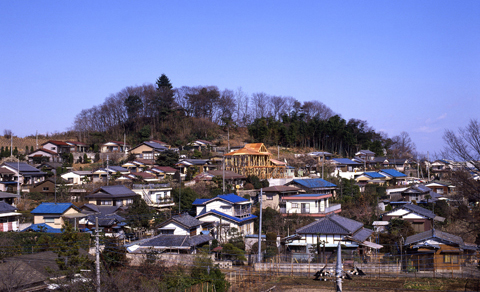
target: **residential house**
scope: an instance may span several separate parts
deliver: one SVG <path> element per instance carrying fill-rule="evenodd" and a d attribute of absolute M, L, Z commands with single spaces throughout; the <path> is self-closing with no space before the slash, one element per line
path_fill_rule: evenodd
<path fill-rule="evenodd" d="M 79 221 L 79 225 L 82 231 L 90 231 L 95 230 L 96 226 L 97 218 L 98 220 L 98 226 L 99 232 L 102 232 L 105 236 L 110 237 L 114 237 L 120 239 L 125 238 L 125 233 L 122 227 L 126 226 L 126 219 L 115 213 L 118 209 L 114 211 L 110 210 L 107 211 L 104 207 L 110 208 L 113 207 L 118 207 L 116 206 L 96 206 L 99 211 L 90 213 L 84 218 Z M 88 207 L 85 206 L 82 208 L 91 211 L 95 210 L 95 205 L 88 204 Z"/>
<path fill-rule="evenodd" d="M 183 159 L 178 162 L 175 166 L 179 168 L 181 174 L 186 174 L 188 169 L 198 169 L 198 172 L 201 173 L 215 168 L 216 167 L 210 164 L 208 159 Z"/>
<path fill-rule="evenodd" d="M 360 150 L 359 152 L 355 153 L 355 157 L 360 159 L 363 162 L 365 162 L 369 164 L 373 162 L 375 157 L 375 153 L 369 150 Z"/>
<path fill-rule="evenodd" d="M 17 182 L 16 177 L 16 172 L 13 171 L 6 168 L 0 167 L 0 192 L 4 192 L 6 191 L 13 192 L 14 188 L 16 189 Z"/>
<path fill-rule="evenodd" d="M 122 180 L 122 178 L 128 178 L 132 181 L 139 182 L 154 183 L 159 181 L 159 180 L 155 174 L 148 172 L 130 172 L 130 173 L 123 176 L 117 179 L 117 181 Z"/>
<path fill-rule="evenodd" d="M 60 190 L 62 187 L 62 191 L 65 191 L 65 188 L 69 189 L 70 188 L 66 186 L 67 181 L 66 181 L 61 178 L 57 178 L 57 183 L 55 183 L 55 179 L 53 178 L 49 178 L 43 181 L 42 181 L 30 186 L 29 188 L 29 192 L 32 193 L 39 193 L 44 195 L 53 197 L 57 191 L 58 191 L 60 195 Z"/>
<path fill-rule="evenodd" d="M 133 199 L 138 195 L 134 192 L 126 187 L 122 185 L 115 185 L 111 186 L 104 186 L 97 189 L 90 194 L 85 197 L 88 200 L 89 204 L 99 205 L 118 206 L 127 206 L 133 203 Z"/>
<path fill-rule="evenodd" d="M 363 168 L 363 165 L 357 162 L 347 158 L 334 158 L 330 160 L 329 159 L 329 163 L 335 167 L 335 172 L 350 172 L 361 171 L 359 170 Z"/>
<path fill-rule="evenodd" d="M 194 140 L 196 141 L 187 144 L 187 146 L 188 146 L 195 149 L 200 151 L 203 149 L 214 147 L 215 145 L 214 143 L 204 140 Z"/>
<path fill-rule="evenodd" d="M 30 212 L 34 215 L 34 224 L 23 231 L 30 230 L 39 230 L 35 228 L 41 227 L 45 227 L 47 226 L 55 230 L 51 232 L 58 233 L 64 225 L 66 221 L 73 220 L 76 228 L 76 220 L 85 216 L 85 215 L 81 213 L 80 209 L 71 203 L 41 203 L 40 205 Z"/>
<path fill-rule="evenodd" d="M 124 143 L 125 142 L 117 141 L 110 141 L 100 145 L 100 152 L 103 153 L 126 153 L 129 151 L 130 147 L 129 145 Z"/>
<path fill-rule="evenodd" d="M 225 183 L 226 185 L 230 185 L 234 187 L 241 188 L 243 187 L 245 182 L 246 182 L 246 177 L 242 175 L 238 174 L 234 172 L 225 170 L 226 171 L 220 170 L 211 170 L 199 174 L 194 177 L 194 180 L 198 182 L 199 181 L 211 181 L 216 177 L 223 180 L 223 178 L 225 179 Z"/>
<path fill-rule="evenodd" d="M 65 143 L 69 145 L 70 147 L 70 153 L 86 153 L 88 150 L 88 145 L 84 143 L 76 141 L 66 141 Z"/>
<path fill-rule="evenodd" d="M 105 182 L 113 177 L 120 177 L 118 176 L 129 174 L 130 172 L 129 170 L 120 166 L 109 166 L 105 168 L 100 168 L 93 172 L 93 182 Z"/>
<path fill-rule="evenodd" d="M 402 173 L 395 169 L 382 169 L 378 171 L 378 173 L 386 177 L 386 180 L 390 182 L 388 183 L 391 185 L 405 185 L 406 183 L 407 177 L 408 176 L 403 173 Z"/>
<path fill-rule="evenodd" d="M 18 194 L 9 193 L 0 191 L 0 202 L 4 202 L 10 205 L 15 206 L 16 206 L 16 199 L 20 199 L 20 195 Z"/>
<path fill-rule="evenodd" d="M 5 201 L 0 201 L 0 232 L 14 231 L 18 231 L 19 225 L 19 219 L 22 214 L 17 212 L 17 208 L 11 204 L 10 204 Z M 12 196 L 15 198 L 19 197 L 19 196 L 7 193 L 0 192 L 0 198 L 8 201 L 8 199 L 13 199 Z"/>
<path fill-rule="evenodd" d="M 136 158 L 139 158 L 149 160 L 155 160 L 156 157 L 161 153 L 165 151 L 169 150 L 169 147 L 165 146 L 167 144 L 161 144 L 155 141 L 145 141 L 129 150 L 129 153 L 134 154 Z"/>
<path fill-rule="evenodd" d="M 445 160 L 446 159 L 442 159 L 438 160 L 435 160 L 435 161 L 431 163 L 431 176 L 435 178 L 437 180 L 448 179 L 453 168 L 452 163 L 453 165 L 453 161 Z"/>
<path fill-rule="evenodd" d="M 172 189 L 168 184 L 133 184 L 132 191 L 141 196 L 142 198 L 148 205 L 157 209 L 168 209 L 175 205 L 174 204 L 171 193 Z"/>
<path fill-rule="evenodd" d="M 280 210 L 280 206 L 284 197 L 298 194 L 302 189 L 292 186 L 288 186 L 280 185 L 278 186 L 272 186 L 262 189 L 264 196 L 262 196 L 262 208 L 265 209 L 269 207 L 275 210 Z"/>
<path fill-rule="evenodd" d="M 73 171 L 65 173 L 60 176 L 69 183 L 67 184 L 74 185 L 82 185 L 87 183 L 93 181 L 93 172 L 91 171 Z"/>
<path fill-rule="evenodd" d="M 70 153 L 70 151 L 71 145 L 62 141 L 50 140 L 40 145 L 44 148 L 43 149 L 49 150 L 61 155 L 61 154 L 66 153 Z"/>
<path fill-rule="evenodd" d="M 174 168 L 166 166 L 155 166 L 150 169 L 146 171 L 154 174 L 160 179 L 164 179 L 167 177 L 173 177 L 174 175 L 178 170 Z"/>
<path fill-rule="evenodd" d="M 294 186 L 301 189 L 305 192 L 311 194 L 332 194 L 335 198 L 337 185 L 320 178 L 313 178 L 311 179 L 294 179 L 285 185 L 290 186 Z"/>
<path fill-rule="evenodd" d="M 14 181 L 19 177 L 19 181 L 21 185 L 29 185 L 37 183 L 44 180 L 46 176 L 46 173 L 41 171 L 38 169 L 26 163 L 22 162 L 19 163 L 15 162 L 4 162 L 0 167 L 0 168 L 4 168 L 14 173 Z"/>
<path fill-rule="evenodd" d="M 332 197 L 332 194 L 320 194 L 300 194 L 282 197 L 282 201 L 280 204 L 280 211 L 284 216 L 288 215 L 297 214 L 303 216 L 315 217 L 316 218 L 320 217 L 324 217 L 329 214 L 341 212 L 341 204 L 335 204 L 331 205 L 329 202 L 329 198 Z"/>
<path fill-rule="evenodd" d="M 454 194 L 455 192 L 456 187 L 452 184 L 448 182 L 444 181 L 433 181 L 424 185 L 429 188 L 436 193 L 440 195 L 449 196 Z"/>
<path fill-rule="evenodd" d="M 40 148 L 36 150 L 27 155 L 29 163 L 32 163 L 39 164 L 43 162 L 62 162 L 62 157 L 56 152 L 52 150 L 49 150 L 45 148 Z"/>
<path fill-rule="evenodd" d="M 438 195 L 429 188 L 424 185 L 419 184 L 411 186 L 401 193 L 402 197 L 402 201 L 408 202 L 412 202 L 414 201 L 418 203 L 423 202 L 432 202 L 436 201 L 439 197 Z"/>
<path fill-rule="evenodd" d="M 465 244 L 461 237 L 433 229 L 407 237 L 404 244 L 407 256 L 407 262 L 412 264 L 416 271 L 424 271 L 447 272 L 452 273 L 456 271 L 460 272 L 465 263 L 472 261 L 472 256 L 476 253 L 477 247 L 471 245 Z"/>
<path fill-rule="evenodd" d="M 384 185 L 386 181 L 387 178 L 383 175 L 377 172 L 363 172 L 356 176 L 355 179 L 360 185 L 364 186 L 367 184 L 371 184 Z"/>
<path fill-rule="evenodd" d="M 259 179 L 282 178 L 286 177 L 286 164 L 279 165 L 278 163 L 272 162 L 272 155 L 267 149 L 263 143 L 253 143 L 249 144 L 246 144 L 243 148 L 224 154 L 225 162 L 225 170 L 231 171 L 247 177 L 250 175 L 256 175 Z"/>
<path fill-rule="evenodd" d="M 57 169 L 63 168 L 63 163 L 59 162 L 53 162 L 47 161 L 49 162 L 43 162 L 39 165 L 36 166 L 36 168 L 42 171 L 48 173 L 55 174 L 57 173 Z"/>
<path fill-rule="evenodd" d="M 314 247 L 319 243 L 328 251 L 334 251 L 340 242 L 342 245 L 342 250 L 357 250 L 361 247 L 376 249 L 383 247 L 368 240 L 371 236 L 374 230 L 364 228 L 363 223 L 334 214 L 330 214 L 296 230 L 295 235 L 289 237 L 286 244 L 290 252 L 298 254 L 300 258 L 308 257 Z"/>
<path fill-rule="evenodd" d="M 422 232 L 427 231 L 433 228 L 434 221 L 438 221 L 443 222 L 445 218 L 436 215 L 432 211 L 410 203 L 402 206 L 398 207 L 391 211 L 385 213 L 381 215 L 382 221 L 389 221 L 392 219 L 400 219 L 405 221 L 410 222 L 414 230 L 418 233 Z"/>
<path fill-rule="evenodd" d="M 193 203 L 196 209 L 196 217 L 199 221 L 210 223 L 215 228 L 210 230 L 215 236 L 215 238 L 222 242 L 228 239 L 233 228 L 234 228 L 243 235 L 254 234 L 254 220 L 258 217 L 251 214 L 251 202 L 248 200 L 233 194 L 227 194 L 225 195 L 220 195 L 211 199 L 196 199 Z"/>
<path fill-rule="evenodd" d="M 191 236 L 200 235 L 203 230 L 202 226 L 203 222 L 187 214 L 182 214 L 173 216 L 169 219 L 161 223 L 157 228 L 161 234 L 183 235 L 187 235 Z"/>
<path fill-rule="evenodd" d="M 192 236 L 186 235 L 161 234 L 156 236 L 138 241 L 131 244 L 127 245 L 127 251 L 130 253 L 150 253 L 154 251 L 159 253 L 161 258 L 163 254 L 196 254 L 198 248 L 209 244 L 214 239 L 212 236 L 203 234 Z M 182 259 L 178 258 L 169 258 L 169 261 L 176 262 Z M 193 259 L 189 258 L 185 258 L 190 264 Z"/>

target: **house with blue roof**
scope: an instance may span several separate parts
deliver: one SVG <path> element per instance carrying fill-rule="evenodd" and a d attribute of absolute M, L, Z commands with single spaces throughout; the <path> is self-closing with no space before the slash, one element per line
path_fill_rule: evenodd
<path fill-rule="evenodd" d="M 312 178 L 308 179 L 295 179 L 284 185 L 290 186 L 294 186 L 303 190 L 304 192 L 312 194 L 332 194 L 334 197 L 336 194 L 335 192 L 337 187 L 336 185 L 325 180 L 320 178 Z"/>
<path fill-rule="evenodd" d="M 210 224 L 208 228 L 217 240 L 224 241 L 231 237 L 232 228 L 236 228 L 237 231 L 244 235 L 253 234 L 254 230 L 253 223 L 257 217 L 251 213 L 251 204 L 250 200 L 240 197 L 232 193 L 218 196 L 210 199 L 196 199 L 193 203 L 196 209 L 196 218 L 201 221 Z"/>
<path fill-rule="evenodd" d="M 402 185 L 406 184 L 406 183 L 408 176 L 405 174 L 395 169 L 381 169 L 378 173 L 386 177 L 386 178 L 390 183 L 390 185 Z"/>
<path fill-rule="evenodd" d="M 60 230 L 67 220 L 71 220 L 74 222 L 74 226 L 78 219 L 82 218 L 88 215 L 81 213 L 80 209 L 71 203 L 43 203 L 30 212 L 34 215 L 34 222 L 33 226 L 44 226 L 41 224 L 47 225 L 52 228 Z"/>
<path fill-rule="evenodd" d="M 329 161 L 335 168 L 335 171 L 346 172 L 352 172 L 361 170 L 363 168 L 363 164 L 357 162 L 353 160 L 346 158 L 334 158 Z"/>
<path fill-rule="evenodd" d="M 367 184 L 373 184 L 382 185 L 386 183 L 387 179 L 385 176 L 377 172 L 362 172 L 364 173 L 360 173 L 354 177 L 356 181 L 361 187 L 361 188 L 365 186 Z"/>

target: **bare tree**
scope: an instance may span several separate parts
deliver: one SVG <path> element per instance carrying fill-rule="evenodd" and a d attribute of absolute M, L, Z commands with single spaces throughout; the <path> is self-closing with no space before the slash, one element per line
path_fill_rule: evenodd
<path fill-rule="evenodd" d="M 272 96 L 271 95 L 270 100 L 272 111 L 272 115 L 275 119 L 279 120 L 281 115 L 285 110 L 285 105 L 286 103 L 284 98 L 280 96 Z"/>
<path fill-rule="evenodd" d="M 315 117 L 322 120 L 327 120 L 334 115 L 334 113 L 331 109 L 321 102 L 315 100 L 313 101 L 308 101 L 303 103 L 302 109 L 304 113 L 306 116 L 307 120 L 311 119 Z"/>
<path fill-rule="evenodd" d="M 6 129 L 4 131 L 4 138 L 9 139 L 11 138 L 13 134 L 12 130 Z"/>
<path fill-rule="evenodd" d="M 237 124 L 241 126 L 245 126 L 249 123 L 250 119 L 249 106 L 249 96 L 243 91 L 241 87 L 239 87 L 235 92 L 235 97 L 237 109 L 235 115 L 235 120 Z"/>
<path fill-rule="evenodd" d="M 407 132 L 403 131 L 399 135 L 392 137 L 392 143 L 391 150 L 394 157 L 395 158 L 408 158 L 412 157 L 414 152 L 415 152 L 416 147 L 412 140 L 410 136 Z"/>
<path fill-rule="evenodd" d="M 471 119 L 467 127 L 458 129 L 458 134 L 451 130 L 445 130 L 443 138 L 444 142 L 447 144 L 442 154 L 447 158 L 451 158 L 453 160 L 458 160 L 470 163 L 476 170 L 480 171 L 480 123 L 475 119 Z"/>
<path fill-rule="evenodd" d="M 266 93 L 262 92 L 258 93 L 256 93 L 252 94 L 252 107 L 255 119 L 261 118 L 268 117 L 270 112 L 269 110 L 270 98 Z"/>

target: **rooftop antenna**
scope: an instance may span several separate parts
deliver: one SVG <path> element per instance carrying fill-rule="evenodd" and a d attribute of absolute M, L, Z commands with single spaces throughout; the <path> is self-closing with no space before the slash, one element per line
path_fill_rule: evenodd
<path fill-rule="evenodd" d="M 11 149 L 10 147 L 11 152 L 11 156 L 13 156 L 13 134 L 11 134 Z"/>
<path fill-rule="evenodd" d="M 17 158 L 17 168 L 18 172 L 17 179 L 17 195 L 20 196 L 20 186 L 19 182 L 20 178 L 20 171 L 19 162 L 19 158 Z"/>
<path fill-rule="evenodd" d="M 260 207 L 259 224 L 258 243 L 258 255 L 257 262 L 260 263 L 261 261 L 261 242 L 262 224 L 262 210 L 263 192 L 263 188 L 261 188 L 259 196 Z"/>
<path fill-rule="evenodd" d="M 36 130 L 36 149 L 38 149 L 38 130 Z"/>

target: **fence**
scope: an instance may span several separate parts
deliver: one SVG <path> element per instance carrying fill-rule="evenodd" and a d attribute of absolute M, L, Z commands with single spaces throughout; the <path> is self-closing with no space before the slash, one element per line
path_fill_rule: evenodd
<path fill-rule="evenodd" d="M 457 277 L 465 278 L 474 277 L 480 277 L 480 271 L 478 268 L 478 257 L 468 254 L 447 254 L 419 253 L 415 254 L 391 255 L 380 254 L 372 256 L 359 256 L 350 253 L 342 254 L 343 267 L 345 271 L 351 270 L 355 267 L 361 269 L 367 276 L 374 277 Z M 330 253 L 316 257 L 311 254 L 302 254 L 280 255 L 269 258 L 264 258 L 262 262 L 253 264 L 255 271 L 277 274 L 282 274 L 299 275 L 303 276 L 312 275 L 317 271 L 325 267 L 326 270 L 333 270 L 335 266 L 336 253 Z"/>

